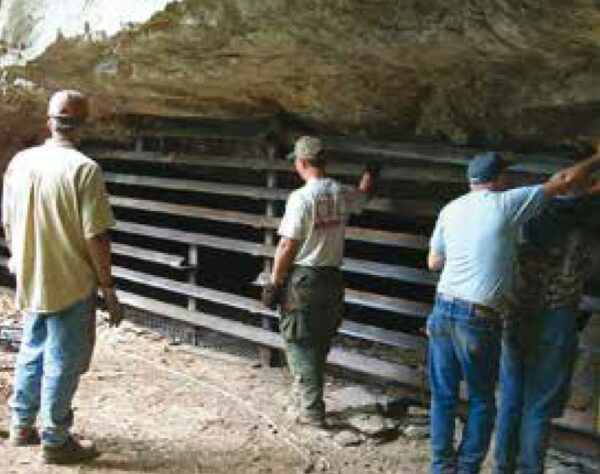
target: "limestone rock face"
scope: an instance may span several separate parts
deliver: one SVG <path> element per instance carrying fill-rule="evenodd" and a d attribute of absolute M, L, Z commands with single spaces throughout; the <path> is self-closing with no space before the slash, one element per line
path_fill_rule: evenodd
<path fill-rule="evenodd" d="M 5 93 L 26 97 L 26 103 L 44 113 L 39 100 L 58 87 L 78 87 L 95 97 L 97 114 L 124 113 L 224 116 L 232 117 L 285 113 L 330 129 L 399 138 L 422 136 L 439 138 L 457 143 L 499 143 L 514 140 L 556 144 L 582 134 L 600 133 L 600 3 L 589 0 L 564 1 L 556 0 L 376 0 L 186 0 L 171 2 L 167 0 L 3 0 L 0 4 L 0 33 L 5 42 L 4 63 L 17 60 L 26 64 L 5 68 L 0 78 Z M 13 116 L 20 103 L 2 102 L 0 116 Z"/>

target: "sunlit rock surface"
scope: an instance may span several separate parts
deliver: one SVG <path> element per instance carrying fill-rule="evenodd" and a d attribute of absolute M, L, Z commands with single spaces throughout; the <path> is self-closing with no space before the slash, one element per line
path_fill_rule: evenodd
<path fill-rule="evenodd" d="M 27 123 L 17 129 L 28 132 L 39 119 L 28 114 L 39 106 L 39 99 L 60 86 L 79 87 L 94 97 L 98 114 L 125 113 L 238 117 L 269 115 L 282 112 L 330 129 L 397 138 L 428 137 L 459 143 L 503 143 L 514 141 L 548 144 L 567 142 L 575 136 L 600 132 L 600 3 L 591 1 L 524 0 L 418 0 L 186 0 L 182 1 L 56 0 L 3 0 L 0 4 L 0 31 L 5 41 L 5 63 L 19 52 L 21 59 L 32 59 L 25 65 L 6 68 L 0 77 L 5 90 L 18 89 L 17 95 L 28 104 Z M 20 102 L 6 101 L 0 106 L 0 114 L 10 124 L 21 119 Z"/>
<path fill-rule="evenodd" d="M 0 5 L 0 37 L 3 47 L 1 63 L 4 65 L 27 61 L 37 57 L 49 46 L 60 38 L 82 37 L 89 40 L 96 39 L 103 39 L 124 29 L 133 27 L 138 23 L 147 21 L 153 14 L 176 0 L 140 0 L 130 1 L 108 0 L 1 0 Z"/>

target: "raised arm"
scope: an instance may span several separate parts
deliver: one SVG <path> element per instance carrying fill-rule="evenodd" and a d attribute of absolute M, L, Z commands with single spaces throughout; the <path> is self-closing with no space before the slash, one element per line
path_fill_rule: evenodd
<path fill-rule="evenodd" d="M 373 191 L 374 183 L 376 179 L 380 173 L 380 169 L 378 165 L 367 165 L 360 178 L 358 186 L 358 190 L 367 195 L 371 195 Z"/>
<path fill-rule="evenodd" d="M 600 147 L 597 145 L 595 154 L 588 158 L 568 168 L 561 170 L 551 177 L 544 185 L 544 190 L 548 196 L 553 197 L 565 194 L 575 188 L 580 187 L 585 187 L 585 183 L 591 173 L 600 168 Z"/>
<path fill-rule="evenodd" d="M 345 192 L 346 213 L 350 214 L 361 213 L 374 191 L 374 184 L 379 172 L 379 167 L 376 165 L 367 165 L 362 173 L 356 186 L 344 186 Z"/>

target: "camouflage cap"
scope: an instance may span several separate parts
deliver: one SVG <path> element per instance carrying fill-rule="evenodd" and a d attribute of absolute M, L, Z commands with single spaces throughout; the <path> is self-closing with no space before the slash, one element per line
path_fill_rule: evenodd
<path fill-rule="evenodd" d="M 316 161 L 320 159 L 319 155 L 323 150 L 323 145 L 321 139 L 311 136 L 302 136 L 296 140 L 293 152 L 289 153 L 286 157 L 290 160 L 294 160 L 298 158 L 302 158 L 311 161 Z"/>

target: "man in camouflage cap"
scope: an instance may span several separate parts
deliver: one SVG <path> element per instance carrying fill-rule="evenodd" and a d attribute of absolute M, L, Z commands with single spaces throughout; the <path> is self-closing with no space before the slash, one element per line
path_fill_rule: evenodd
<path fill-rule="evenodd" d="M 294 379 L 292 390 L 292 412 L 298 415 L 296 420 L 301 423 L 321 427 L 325 426 L 325 406 L 323 398 L 324 370 L 332 339 L 342 321 L 344 296 L 343 280 L 340 268 L 343 256 L 346 223 L 349 215 L 362 209 L 372 188 L 373 172 L 368 170 L 363 173 L 357 188 L 342 185 L 326 176 L 326 159 L 321 140 L 310 136 L 303 136 L 296 141 L 294 151 L 289 157 L 294 160 L 296 171 L 305 183 L 302 187 L 290 194 L 278 232 L 281 237 L 275 255 L 273 271 L 263 294 L 265 304 L 273 308 L 281 301 L 280 331 L 285 341 L 286 356 Z"/>

